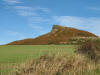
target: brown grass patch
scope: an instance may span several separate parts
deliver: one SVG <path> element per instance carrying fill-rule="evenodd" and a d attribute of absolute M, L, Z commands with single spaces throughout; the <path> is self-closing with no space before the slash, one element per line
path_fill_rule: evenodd
<path fill-rule="evenodd" d="M 77 56 L 76 54 L 72 56 L 63 55 L 59 53 L 59 54 L 51 56 L 46 55 L 42 56 L 36 60 L 32 60 L 27 62 L 27 63 L 19 65 L 16 66 L 16 71 L 12 74 L 9 75 L 93 75 L 97 74 L 97 69 L 100 73 L 100 67 L 93 62 L 89 60 L 89 59 L 84 56 L 78 54 Z"/>

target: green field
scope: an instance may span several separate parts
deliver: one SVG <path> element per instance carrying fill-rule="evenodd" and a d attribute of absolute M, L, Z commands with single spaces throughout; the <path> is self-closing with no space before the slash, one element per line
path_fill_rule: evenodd
<path fill-rule="evenodd" d="M 72 45 L 22 45 L 18 46 L 17 44 L 17 46 L 13 45 L 14 46 L 9 46 L 5 45 L 7 46 L 0 46 L 0 64 L 9 63 L 15 63 L 22 62 L 30 58 L 34 58 L 34 59 L 44 54 L 52 54 L 60 51 L 65 52 L 67 52 L 70 56 L 74 51 L 76 46 Z"/>
<path fill-rule="evenodd" d="M 4 45 L 6 46 L 0 46 L 0 64 L 2 68 L 0 71 L 0 72 L 4 72 L 4 74 L 7 74 L 7 72 L 11 71 L 13 64 L 23 63 L 24 62 L 31 59 L 35 59 L 42 55 L 47 54 L 51 55 L 55 53 L 62 52 L 63 53 L 67 53 L 68 55 L 72 55 L 73 54 L 75 49 L 77 46 L 73 45 L 10 45 L 12 46 L 8 45 Z"/>

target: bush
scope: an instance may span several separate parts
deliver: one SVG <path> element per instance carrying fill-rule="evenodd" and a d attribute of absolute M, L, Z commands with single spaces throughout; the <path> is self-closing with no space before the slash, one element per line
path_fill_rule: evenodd
<path fill-rule="evenodd" d="M 76 52 L 87 55 L 88 57 L 96 62 L 98 62 L 100 59 L 100 41 L 98 40 L 93 40 L 91 41 L 92 40 L 88 41 L 79 46 L 78 50 Z"/>

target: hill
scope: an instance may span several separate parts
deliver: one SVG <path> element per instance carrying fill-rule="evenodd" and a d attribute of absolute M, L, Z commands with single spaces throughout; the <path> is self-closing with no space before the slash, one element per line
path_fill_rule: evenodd
<path fill-rule="evenodd" d="M 65 27 L 57 25 L 53 25 L 51 32 L 48 33 L 43 35 L 36 38 L 31 39 L 27 39 L 16 41 L 9 43 L 7 44 L 10 45 L 40 45 L 53 44 L 57 44 L 66 43 L 70 38 L 75 37 L 97 37 L 97 36 L 89 32 L 77 29 L 68 27 Z"/>

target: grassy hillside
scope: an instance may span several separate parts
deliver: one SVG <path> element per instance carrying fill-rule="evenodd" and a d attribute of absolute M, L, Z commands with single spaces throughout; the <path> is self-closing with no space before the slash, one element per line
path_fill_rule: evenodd
<path fill-rule="evenodd" d="M 26 39 L 12 42 L 7 45 L 40 45 L 47 44 L 45 45 L 50 44 L 58 44 L 67 43 L 68 40 L 73 37 L 97 37 L 97 36 L 89 32 L 77 29 L 73 28 L 60 26 L 56 25 L 55 24 L 52 28 L 51 32 L 48 33 L 33 39 Z"/>

